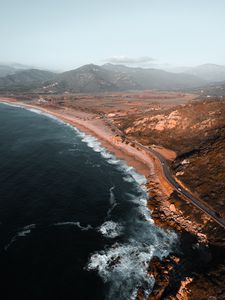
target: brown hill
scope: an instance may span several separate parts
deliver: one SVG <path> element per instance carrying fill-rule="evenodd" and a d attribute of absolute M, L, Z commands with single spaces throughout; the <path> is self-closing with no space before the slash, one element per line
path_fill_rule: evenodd
<path fill-rule="evenodd" d="M 164 146 L 177 152 L 177 158 L 172 164 L 172 168 L 177 177 L 194 191 L 206 202 L 225 217 L 225 151 L 225 101 L 212 100 L 210 101 L 197 102 L 181 106 L 162 112 L 156 112 L 134 117 L 129 120 L 120 120 L 120 127 L 124 130 L 126 134 L 138 140 L 147 145 L 155 144 Z"/>

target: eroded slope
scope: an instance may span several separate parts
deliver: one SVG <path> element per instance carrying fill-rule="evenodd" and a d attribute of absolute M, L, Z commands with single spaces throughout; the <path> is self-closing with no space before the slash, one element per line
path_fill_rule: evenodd
<path fill-rule="evenodd" d="M 147 145 L 155 144 L 164 146 L 177 152 L 177 158 L 172 164 L 172 168 L 177 177 L 201 197 L 208 204 L 225 217 L 225 151 L 225 101 L 211 100 L 212 101 L 195 102 L 164 111 L 146 112 L 148 113 L 137 116 L 129 120 L 126 118 L 115 119 L 114 122 L 129 136 Z"/>

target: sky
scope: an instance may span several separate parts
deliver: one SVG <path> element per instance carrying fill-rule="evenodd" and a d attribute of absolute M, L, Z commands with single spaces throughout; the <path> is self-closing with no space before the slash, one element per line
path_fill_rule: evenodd
<path fill-rule="evenodd" d="M 225 0 L 82 0 L 0 0 L 0 63 L 7 63 L 14 62 L 57 70 L 66 70 L 90 63 L 103 64 L 107 62 L 146 67 L 151 66 L 192 66 L 206 63 L 225 64 Z"/>

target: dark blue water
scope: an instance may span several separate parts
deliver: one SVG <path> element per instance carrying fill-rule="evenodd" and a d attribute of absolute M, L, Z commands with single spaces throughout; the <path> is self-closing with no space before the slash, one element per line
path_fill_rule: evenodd
<path fill-rule="evenodd" d="M 1 299 L 41 300 L 98 299 L 136 299 L 137 288 L 141 286 L 146 290 L 146 296 L 151 290 L 155 280 L 147 275 L 148 263 L 154 255 L 161 257 L 168 255 L 176 240 L 175 234 L 158 229 L 153 223 L 146 207 L 146 193 L 140 185 L 144 183 L 145 179 L 105 150 L 96 140 L 48 116 L 20 108 L 0 104 L 0 265 Z"/>

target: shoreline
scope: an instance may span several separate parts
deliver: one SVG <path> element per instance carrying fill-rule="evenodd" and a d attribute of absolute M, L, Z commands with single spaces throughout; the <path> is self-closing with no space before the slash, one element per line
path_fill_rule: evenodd
<path fill-rule="evenodd" d="M 171 199 L 173 189 L 164 177 L 160 162 L 152 156 L 147 153 L 143 150 L 139 150 L 127 143 L 123 142 L 121 138 L 116 136 L 112 129 L 98 115 L 72 109 L 65 107 L 66 108 L 45 107 L 37 105 L 31 105 L 13 99 L 5 98 L 0 98 L 0 103 L 17 106 L 25 109 L 38 110 L 43 113 L 55 117 L 59 120 L 76 128 L 83 132 L 96 138 L 101 144 L 105 148 L 119 159 L 124 160 L 127 164 L 135 169 L 135 171 L 141 175 L 145 176 L 146 180 L 145 184 L 147 195 L 147 208 L 150 210 L 152 219 L 157 226 L 167 229 L 171 229 L 178 233 L 184 231 L 197 235 L 199 239 L 203 241 L 206 240 L 205 235 L 199 234 L 199 224 L 191 223 L 185 218 L 179 208 L 176 208 Z"/>
<path fill-rule="evenodd" d="M 179 207 L 176 206 L 176 201 L 173 200 L 173 195 L 174 189 L 172 188 L 164 177 L 160 162 L 144 150 L 134 148 L 131 144 L 122 141 L 122 139 L 116 135 L 106 122 L 96 114 L 76 110 L 65 107 L 61 108 L 49 107 L 45 107 L 37 105 L 31 105 L 13 99 L 5 98 L 0 98 L 0 103 L 3 103 L 20 107 L 25 109 L 38 110 L 45 114 L 52 116 L 78 129 L 83 132 L 96 138 L 101 144 L 105 148 L 119 159 L 124 160 L 127 164 L 135 169 L 135 171 L 141 175 L 145 176 L 146 180 L 145 184 L 147 195 L 147 208 L 150 210 L 152 219 L 157 226 L 167 229 L 171 229 L 178 233 L 184 232 L 185 231 L 198 237 L 200 242 L 207 242 L 206 235 L 201 233 L 201 229 L 204 224 L 200 224 L 193 221 L 190 222 L 183 214 Z"/>
<path fill-rule="evenodd" d="M 153 176 L 155 169 L 154 163 L 151 157 L 142 150 L 138 150 L 130 145 L 124 143 L 117 137 L 115 135 L 109 127 L 105 124 L 103 120 L 98 117 L 91 114 L 73 110 L 71 114 L 71 110 L 56 110 L 34 105 L 25 104 L 25 103 L 17 101 L 4 100 L 0 99 L 0 103 L 12 105 L 27 109 L 35 109 L 52 116 L 80 130 L 85 133 L 97 138 L 102 145 L 104 147 L 111 153 L 115 155 L 119 159 L 126 161 L 128 165 L 133 167 L 138 173 L 145 176 L 148 181 L 148 176 Z"/>
<path fill-rule="evenodd" d="M 106 122 L 96 114 L 89 113 L 72 109 L 66 107 L 60 108 L 48 106 L 31 105 L 15 99 L 4 98 L 0 98 L 0 103 L 6 104 L 32 110 L 37 110 L 43 113 L 56 118 L 78 129 L 86 134 L 90 135 L 98 139 L 102 146 L 119 159 L 124 160 L 128 166 L 132 166 L 138 174 L 145 175 L 146 181 L 145 185 L 147 194 L 147 201 L 146 208 L 150 210 L 152 219 L 156 225 L 162 228 L 169 229 L 181 234 L 185 232 L 196 237 L 200 243 L 204 243 L 208 240 L 205 235 L 201 233 L 201 226 L 197 223 L 191 222 L 185 217 L 180 209 L 175 204 L 173 200 L 173 190 L 163 177 L 162 170 L 159 164 L 160 163 L 143 150 L 139 150 L 135 148 L 130 144 L 123 142 L 121 138 L 117 136 Z M 153 294 L 158 296 L 167 288 L 169 283 L 168 278 L 168 274 L 172 274 L 180 260 L 179 256 L 171 254 L 161 262 L 154 260 L 150 265 L 150 274 L 153 274 L 159 286 L 157 289 L 157 283 Z M 180 282 L 180 289 L 184 284 L 184 289 L 177 292 L 183 296 L 188 294 L 186 287 L 192 281 L 185 282 L 185 280 Z M 155 297 L 148 299 L 161 299 Z M 143 299 L 140 294 L 140 300 Z M 183 242 L 185 246 L 187 242 Z"/>

